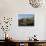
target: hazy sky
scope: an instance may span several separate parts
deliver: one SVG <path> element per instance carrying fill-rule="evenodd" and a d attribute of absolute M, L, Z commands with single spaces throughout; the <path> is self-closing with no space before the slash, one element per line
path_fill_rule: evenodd
<path fill-rule="evenodd" d="M 18 14 L 18 19 L 25 18 L 32 18 L 33 16 L 33 14 Z"/>

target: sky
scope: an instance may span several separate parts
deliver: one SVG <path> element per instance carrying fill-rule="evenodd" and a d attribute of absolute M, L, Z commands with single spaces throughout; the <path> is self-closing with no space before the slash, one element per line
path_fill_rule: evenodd
<path fill-rule="evenodd" d="M 18 14 L 18 19 L 27 18 L 32 18 L 33 16 L 33 14 Z"/>

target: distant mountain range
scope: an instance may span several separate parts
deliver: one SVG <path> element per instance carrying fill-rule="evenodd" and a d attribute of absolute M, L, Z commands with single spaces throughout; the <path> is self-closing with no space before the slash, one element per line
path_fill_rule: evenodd
<path fill-rule="evenodd" d="M 34 24 L 34 18 L 21 18 L 23 19 L 19 19 L 18 22 L 19 26 L 33 26 Z"/>

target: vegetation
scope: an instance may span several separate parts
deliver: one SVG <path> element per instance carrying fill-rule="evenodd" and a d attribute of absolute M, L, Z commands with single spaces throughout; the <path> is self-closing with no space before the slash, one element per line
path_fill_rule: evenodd
<path fill-rule="evenodd" d="M 21 26 L 33 26 L 34 24 L 34 20 L 26 18 L 23 18 L 18 20 L 18 25 Z"/>

